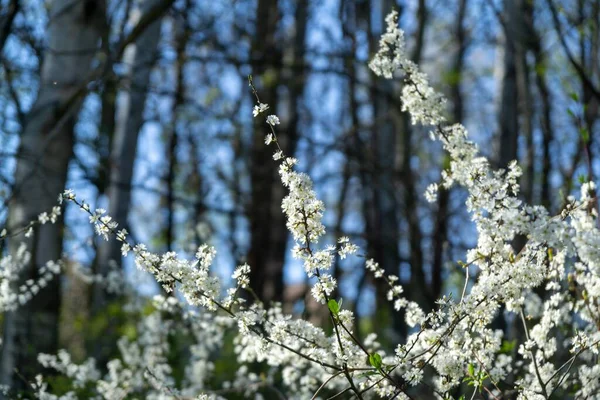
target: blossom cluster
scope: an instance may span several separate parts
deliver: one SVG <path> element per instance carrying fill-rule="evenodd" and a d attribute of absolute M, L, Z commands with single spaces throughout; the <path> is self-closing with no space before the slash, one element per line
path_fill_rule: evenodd
<path fill-rule="evenodd" d="M 466 205 L 477 228 L 478 238 L 477 246 L 468 252 L 466 262 L 462 264 L 466 272 L 465 291 L 469 279 L 468 270 L 477 267 L 478 275 L 469 293 L 464 293 L 459 303 L 444 301 L 444 307 L 427 315 L 421 329 L 409 338 L 410 347 L 403 345 L 397 348 L 398 365 L 420 358 L 433 366 L 439 375 L 433 380 L 439 391 L 445 393 L 465 379 L 474 379 L 474 359 L 494 386 L 512 372 L 516 362 L 523 363 L 524 376 L 514 384 L 521 399 L 546 398 L 560 387 L 577 384 L 577 377 L 568 375 L 564 365 L 555 365 L 553 358 L 559 345 L 552 335 L 560 326 L 574 327 L 576 320 L 582 318 L 588 322 L 578 329 L 577 336 L 590 335 L 579 356 L 593 350 L 591 345 L 598 336 L 597 319 L 586 310 L 585 304 L 595 304 L 589 293 L 598 293 L 593 267 L 599 261 L 597 215 L 591 206 L 593 183 L 583 185 L 580 201 L 571 198 L 561 216 L 553 217 L 543 207 L 526 205 L 518 198 L 520 169 L 514 161 L 506 169 L 493 171 L 487 159 L 478 155 L 478 148 L 468 137 L 466 129 L 460 124 L 444 126 L 443 108 L 445 100 L 430 87 L 425 77 L 414 64 L 405 58 L 403 36 L 397 33 L 396 18 L 393 12 L 388 18 L 388 30 L 381 43 L 382 48 L 371 64 L 374 73 L 390 78 L 396 70 L 404 75 L 402 96 L 403 106 L 411 115 L 413 123 L 432 126 L 432 139 L 441 141 L 450 158 L 450 166 L 442 174 L 444 187 L 459 184 L 469 192 Z M 521 320 L 528 340 L 519 348 L 520 361 L 501 352 L 501 332 L 488 328 L 502 303 Z M 535 317 L 537 322 L 531 327 L 524 313 L 528 299 L 536 299 L 544 311 Z M 583 296 L 574 302 L 564 293 L 567 277 L 577 282 Z M 435 201 L 437 186 L 431 185 L 427 192 L 428 201 Z M 527 237 L 527 242 L 519 248 L 514 248 L 517 236 Z M 535 290 L 542 286 L 547 295 L 545 300 L 540 300 Z M 560 346 L 573 346 L 572 338 L 566 337 Z M 569 267 L 568 259 L 579 260 Z M 414 355 L 432 353 L 422 358 Z M 580 368 L 590 369 L 584 363 Z"/>
<path fill-rule="evenodd" d="M 28 302 L 44 288 L 47 286 L 52 279 L 61 272 L 62 264 L 60 261 L 49 261 L 37 269 L 34 276 L 23 281 L 21 278 L 23 272 L 31 262 L 31 254 L 27 249 L 26 244 L 21 243 L 17 251 L 11 255 L 10 254 L 0 259 L 0 311 L 14 311 L 20 306 L 24 305 Z"/>

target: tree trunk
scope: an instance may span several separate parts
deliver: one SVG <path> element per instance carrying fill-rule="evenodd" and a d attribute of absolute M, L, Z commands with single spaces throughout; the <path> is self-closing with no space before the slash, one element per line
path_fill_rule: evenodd
<path fill-rule="evenodd" d="M 168 167 L 168 171 L 166 179 L 167 189 L 166 199 L 168 216 L 166 230 L 166 247 L 168 252 L 173 251 L 174 245 L 176 239 L 175 226 L 175 185 L 177 177 L 177 153 L 179 137 L 178 126 L 181 108 L 184 104 L 185 98 L 185 80 L 184 71 L 186 59 L 186 48 L 191 32 L 187 19 L 182 24 L 184 29 L 176 36 L 176 51 L 177 57 L 175 63 L 175 77 L 176 81 L 175 86 L 174 97 L 171 112 L 171 123 L 168 129 L 169 135 L 167 153 Z"/>
<path fill-rule="evenodd" d="M 19 0 L 10 0 L 10 1 L 5 10 L 0 17 L 0 59 L 2 56 L 2 52 L 7 39 L 10 34 L 14 20 L 21 7 Z"/>
<path fill-rule="evenodd" d="M 415 152 L 412 141 L 413 128 L 410 123 L 408 114 L 402 113 L 402 128 L 399 133 L 402 144 L 402 182 L 404 186 L 404 208 L 409 231 L 410 271 L 410 289 L 407 293 L 407 297 L 417 303 L 426 310 L 433 308 L 435 299 L 431 298 L 430 290 L 428 290 L 424 269 L 423 251 L 421 247 L 423 238 L 418 213 L 417 191 L 414 173 L 411 166 L 411 158 Z M 417 12 L 418 26 L 416 34 L 416 43 L 411 57 L 415 63 L 420 64 L 424 43 L 424 37 L 428 14 L 426 0 L 419 0 Z"/>
<path fill-rule="evenodd" d="M 375 245 L 377 249 L 375 254 L 382 268 L 389 274 L 398 275 L 400 261 L 399 246 L 400 235 L 399 230 L 398 201 L 396 193 L 397 175 L 395 169 L 396 162 L 397 136 L 398 126 L 392 112 L 393 108 L 389 100 L 389 82 L 382 78 L 376 78 L 372 95 L 374 110 L 374 120 L 372 135 L 375 149 L 373 180 L 375 184 L 373 188 L 375 219 Z M 379 25 L 383 30 L 385 16 L 392 7 L 389 1 L 384 1 L 379 19 Z M 383 33 L 380 29 L 372 33 L 371 47 L 376 49 L 378 37 Z"/>
<path fill-rule="evenodd" d="M 251 178 L 251 199 L 247 214 L 249 219 L 251 240 L 246 262 L 251 266 L 250 281 L 251 288 L 262 302 L 283 301 L 283 266 L 285 258 L 285 250 L 288 236 L 281 208 L 284 191 L 278 180 L 275 164 L 272 158 L 273 147 L 264 145 L 264 139 L 268 129 L 264 121 L 264 115 L 254 119 L 254 129 L 252 143 L 250 172 Z M 259 0 L 256 13 L 256 30 L 252 46 L 252 66 L 253 74 L 262 102 L 270 105 L 267 114 L 278 114 L 279 97 L 277 91 L 277 83 L 282 75 L 279 66 L 282 56 L 281 48 L 277 43 L 276 33 L 279 16 L 278 2 L 266 0 Z M 287 155 L 293 155 L 295 148 L 295 129 L 288 132 L 283 129 L 277 129 L 280 144 Z M 304 30 L 298 28 L 298 33 Z M 295 113 L 295 109 L 289 112 Z"/>
<path fill-rule="evenodd" d="M 465 54 L 468 45 L 464 23 L 468 4 L 468 0 L 460 0 L 459 5 L 455 29 L 457 41 L 457 47 L 451 69 L 451 77 L 450 100 L 452 101 L 453 113 L 453 118 L 455 123 L 461 123 L 464 115 L 464 105 L 463 96 L 461 90 L 462 76 L 464 68 Z M 444 249 L 447 242 L 448 211 L 450 195 L 448 189 L 440 188 L 438 196 L 438 207 L 433 237 L 432 285 L 432 291 L 431 296 L 434 300 L 440 298 L 443 288 L 443 281 L 442 277 L 443 273 Z"/>
<path fill-rule="evenodd" d="M 108 175 L 109 184 L 107 194 L 109 205 L 109 213 L 121 228 L 126 227 L 130 207 L 132 179 L 139 133 L 144 123 L 144 111 L 151 71 L 155 60 L 160 35 L 161 19 L 153 22 L 124 53 L 125 64 L 132 66 L 128 74 L 130 85 L 127 90 L 121 93 L 121 97 L 117 103 L 116 114 L 107 117 L 115 120 L 113 137 L 111 152 L 108 165 L 110 169 Z M 108 241 L 101 241 L 98 247 L 95 263 L 95 273 L 106 277 L 111 268 L 111 262 L 115 268 L 120 269 L 122 261 L 120 247 L 122 243 L 110 236 Z M 92 298 L 91 302 L 92 316 L 102 312 L 110 301 L 115 299 L 115 293 L 108 293 L 103 285 L 94 284 L 92 288 Z M 111 351 L 110 342 L 115 340 L 112 335 L 107 334 L 92 343 L 92 353 L 101 363 L 109 357 L 107 351 Z M 159 0 L 147 0 L 142 10 L 137 10 L 138 13 L 148 12 Z M 114 113 L 116 107 L 108 107 L 110 111 Z M 110 320 L 109 325 L 115 325 Z"/>
<path fill-rule="evenodd" d="M 498 115 L 499 131 L 499 156 L 498 163 L 500 167 L 506 167 L 509 162 L 517 158 L 519 125 L 518 120 L 519 113 L 518 108 L 517 61 L 516 27 L 519 7 L 518 4 L 520 0 L 505 0 L 504 3 L 506 17 L 504 31 L 505 37 L 503 49 L 503 71 L 500 110 Z"/>
<path fill-rule="evenodd" d="M 68 0 L 54 0 L 50 10 L 50 21 L 48 29 L 49 47 L 52 51 L 47 53 L 42 66 L 39 94 L 28 116 L 22 136 L 15 176 L 15 189 L 9 207 L 8 223 L 10 227 L 20 227 L 43 211 L 49 211 L 56 203 L 57 195 L 64 190 L 74 141 L 73 128 L 83 98 L 92 60 L 104 27 L 105 5 L 103 1 L 81 1 L 74 3 Z M 37 362 L 37 353 L 55 353 L 57 349 L 60 300 L 60 279 L 56 278 L 48 286 L 40 291 L 35 298 L 17 311 L 5 313 L 0 373 L 1 383 L 17 389 L 24 387 L 24 382 L 15 376 L 15 370 L 29 380 L 40 369 Z M 20 282 L 36 276 L 38 269 L 49 261 L 61 259 L 63 225 L 60 221 L 53 225 L 47 224 L 35 230 L 31 238 L 24 240 L 32 254 L 32 262 L 23 271 Z M 12 239 L 9 245 L 10 254 L 14 254 L 19 246 L 19 241 Z"/>

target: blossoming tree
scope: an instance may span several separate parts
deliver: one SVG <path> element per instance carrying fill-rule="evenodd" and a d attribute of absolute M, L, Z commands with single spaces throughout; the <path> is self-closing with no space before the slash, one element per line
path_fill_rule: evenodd
<path fill-rule="evenodd" d="M 31 386 L 39 399 L 72 399 L 79 398 L 218 399 L 239 396 L 259 398 L 323 399 L 328 398 L 441 398 L 541 399 L 560 398 L 598 398 L 600 391 L 600 370 L 597 359 L 600 336 L 600 235 L 594 182 L 584 182 L 579 199 L 571 198 L 558 215 L 551 215 L 544 207 L 523 203 L 519 196 L 520 167 L 513 161 L 506 170 L 494 170 L 469 137 L 464 125 L 446 123 L 444 97 L 431 87 L 425 74 L 407 56 L 403 32 L 397 28 L 397 14 L 393 12 L 386 18 L 387 28 L 380 41 L 380 50 L 369 65 L 375 74 L 402 82 L 401 102 L 414 123 L 429 127 L 431 140 L 440 141 L 450 160 L 442 175 L 443 187 L 460 186 L 468 193 L 465 205 L 477 229 L 477 243 L 459 264 L 464 272 L 464 287 L 459 297 L 442 296 L 431 313 L 424 312 L 418 304 L 405 298 L 398 277 L 386 274 L 375 259 L 365 258 L 364 270 L 389 286 L 388 299 L 396 310 L 404 313 L 409 336 L 391 349 L 380 344 L 374 333 L 361 340 L 353 330 L 355 315 L 334 295 L 338 282 L 329 272 L 336 258 L 355 257 L 363 253 L 348 237 L 339 237 L 335 245 L 323 246 L 318 243 L 325 235 L 323 202 L 318 199 L 310 177 L 296 168 L 297 160 L 284 153 L 277 136 L 278 117 L 270 112 L 270 105 L 262 103 L 250 77 L 250 88 L 256 99 L 253 116 L 264 120 L 269 131 L 263 142 L 273 149 L 273 163 L 278 166 L 281 183 L 288 191 L 281 208 L 294 241 L 292 256 L 301 261 L 312 284 L 311 295 L 328 312 L 330 327 L 321 327 L 286 314 L 280 304 L 247 303 L 251 265 L 241 265 L 233 271 L 234 286 L 225 288 L 210 270 L 217 251 L 208 245 L 200 246 L 193 260 L 182 259 L 175 253 L 155 254 L 129 236 L 103 209 L 93 210 L 70 189 L 59 196 L 59 203 L 72 202 L 87 214 L 99 237 L 116 236 L 124 256 L 132 254 L 138 268 L 151 274 L 171 296 L 155 296 L 152 309 L 139 320 L 135 341 L 124 335 L 117 344 L 120 355 L 101 368 L 91 359 L 76 365 L 66 351 L 38 356 L 39 364 L 69 378 L 69 389 L 54 393 L 46 375 L 38 375 Z M 2 310 L 14 310 L 32 298 L 57 269 L 47 264 L 40 279 L 15 289 L 10 281 L 30 256 L 24 251 L 2 261 Z M 233 378 L 216 387 L 213 382 L 218 356 L 229 335 L 233 335 L 236 370 Z M 184 332 L 193 339 L 182 378 L 173 375 L 170 335 Z M 491 324 L 502 306 L 527 338 L 516 348 Z M 42 214 L 33 224 L 53 223 L 61 208 L 54 208 L 51 214 Z M 438 184 L 430 184 L 425 195 L 430 202 L 436 199 Z M 138 313 L 143 306 L 133 300 L 127 309 Z M 524 246 L 514 246 L 517 236 L 527 238 Z M 258 364 L 263 368 L 259 375 L 250 367 Z M 110 285 L 108 278 L 90 277 Z M 2 232 L 2 236 L 17 235 L 21 232 Z"/>

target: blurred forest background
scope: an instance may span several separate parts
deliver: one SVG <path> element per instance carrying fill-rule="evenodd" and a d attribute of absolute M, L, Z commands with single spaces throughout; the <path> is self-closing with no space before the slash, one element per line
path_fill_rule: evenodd
<path fill-rule="evenodd" d="M 346 235 L 361 246 L 363 255 L 375 258 L 388 273 L 398 275 L 410 299 L 430 311 L 441 294 L 459 294 L 465 274 L 458 263 L 475 238 L 461 190 L 442 190 L 434 203 L 425 202 L 424 188 L 439 180 L 447 161 L 439 145 L 430 141 L 426 130 L 412 125 L 399 104 L 400 82 L 378 80 L 366 66 L 375 51 L 387 12 L 396 7 L 413 58 L 447 96 L 450 120 L 463 123 L 498 168 L 517 158 L 523 167 L 522 198 L 559 212 L 567 196 L 578 189 L 580 177 L 595 179 L 599 171 L 600 144 L 597 138 L 600 92 L 600 0 L 88 0 L 0 0 L 0 228 L 12 229 L 54 207 L 58 193 L 69 187 L 94 207 L 102 207 L 140 243 L 157 252 L 173 251 L 192 256 L 200 243 L 212 243 L 218 250 L 216 270 L 226 280 L 235 266 L 246 261 L 252 266 L 251 285 L 259 300 L 283 302 L 287 310 L 318 322 L 327 320 L 327 310 L 312 304 L 303 268 L 289 256 L 290 242 L 280 206 L 284 193 L 270 149 L 263 145 L 267 127 L 252 118 L 253 99 L 246 78 L 251 73 L 262 100 L 282 121 L 277 128 L 283 149 L 300 160 L 300 168 L 311 175 L 326 206 L 327 241 Z M 84 280 L 85 274 L 123 274 L 142 298 L 160 292 L 158 285 L 135 269 L 131 259 L 122 259 L 119 242 L 97 239 L 84 213 L 68 206 L 63 221 L 34 230 L 34 264 L 62 258 L 69 267 L 66 275 L 53 281 L 19 311 L 3 314 L 0 381 L 16 383 L 15 366 L 26 376 L 36 370 L 35 354 L 66 348 L 79 360 L 91 355 L 106 360 L 116 339 L 133 326 L 120 310 L 124 300 Z M 373 329 L 389 344 L 399 343 L 407 332 L 386 301 L 386 287 L 376 285 L 365 272 L 362 257 L 336 261 L 334 275 L 341 283 L 339 296 L 361 315 L 356 328 L 360 335 Z M 18 241 L 2 240 L 0 250 L 4 254 L 16 253 Z M 496 323 L 510 336 L 512 322 L 500 315 Z M 32 266 L 23 273 L 23 283 L 35 273 Z"/>

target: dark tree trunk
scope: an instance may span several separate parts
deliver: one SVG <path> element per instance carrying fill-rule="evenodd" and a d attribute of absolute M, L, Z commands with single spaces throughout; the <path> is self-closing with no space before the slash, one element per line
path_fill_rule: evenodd
<path fill-rule="evenodd" d="M 464 115 L 464 103 L 461 86 L 464 67 L 465 55 L 468 44 L 467 34 L 464 25 L 467 8 L 468 4 L 468 0 L 459 0 L 455 31 L 457 40 L 456 45 L 457 49 L 452 63 L 451 74 L 450 100 L 452 101 L 453 119 L 455 123 L 462 123 Z M 438 197 L 438 206 L 433 237 L 432 285 L 432 298 L 436 299 L 440 298 L 443 288 L 443 276 L 444 249 L 447 242 L 448 216 L 448 211 L 450 195 L 448 190 L 440 187 Z"/>
<path fill-rule="evenodd" d="M 105 5 L 103 1 L 93 2 L 83 1 L 67 7 L 69 0 L 55 0 L 50 10 L 50 24 L 48 28 L 49 48 L 56 50 L 46 54 L 42 67 L 39 93 L 24 126 L 15 176 L 15 189 L 9 207 L 8 227 L 19 227 L 56 204 L 57 195 L 64 190 L 74 141 L 73 129 L 78 111 L 82 103 L 92 60 L 100 39 L 105 17 Z M 33 375 L 40 370 L 37 360 L 37 353 L 55 353 L 57 349 L 60 302 L 60 279 L 56 278 L 19 311 L 5 313 L 0 372 L 1 382 L 18 390 L 25 385 L 15 374 L 15 370 L 28 379 L 33 379 Z M 49 261 L 61 259 L 63 223 L 59 222 L 52 225 L 47 224 L 36 230 L 31 238 L 24 240 L 32 254 L 32 262 L 25 269 L 20 277 L 21 281 L 36 277 L 38 269 Z M 10 241 L 9 249 L 11 254 L 15 254 L 19 245 L 20 237 Z"/>
<path fill-rule="evenodd" d="M 250 168 L 251 178 L 251 200 L 248 212 L 250 223 L 251 242 L 247 257 L 251 269 L 250 280 L 252 289 L 262 302 L 283 301 L 283 272 L 288 234 L 280 204 L 286 192 L 279 182 L 276 165 L 272 158 L 274 146 L 265 146 L 264 139 L 268 129 L 264 121 L 264 115 L 255 119 Z M 279 70 L 283 51 L 277 43 L 276 33 L 279 16 L 277 1 L 259 0 L 256 15 L 256 30 L 252 48 L 252 60 L 253 74 L 262 102 L 270 105 L 267 114 L 279 114 L 279 97 L 276 82 L 287 73 L 289 92 L 289 112 L 287 120 L 282 118 L 282 125 L 276 127 L 280 144 L 287 156 L 294 154 L 299 132 L 299 121 L 298 110 L 304 86 L 304 46 L 308 11 L 306 2 L 298 2 L 295 14 L 295 39 L 293 45 L 293 65 L 288 71 Z"/>

